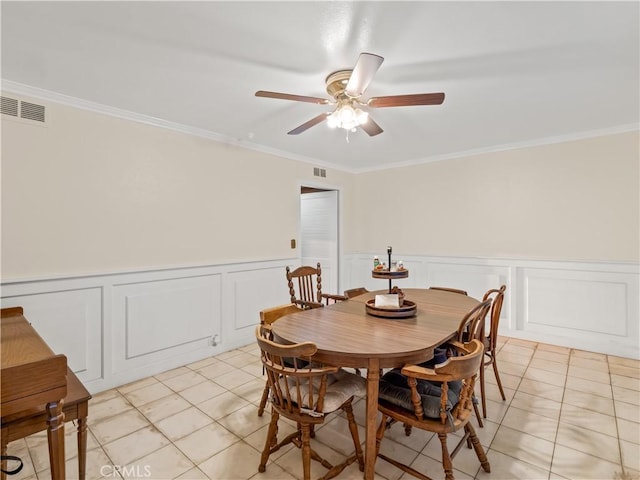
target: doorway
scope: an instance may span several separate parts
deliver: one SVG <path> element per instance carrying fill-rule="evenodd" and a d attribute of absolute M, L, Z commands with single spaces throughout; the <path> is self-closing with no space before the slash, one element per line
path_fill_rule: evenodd
<path fill-rule="evenodd" d="M 310 265 L 315 266 L 317 262 L 321 262 L 322 272 L 322 291 L 326 293 L 337 293 L 339 286 L 339 275 L 338 194 L 338 190 L 328 190 L 311 187 L 302 186 L 300 194 L 300 243 L 301 265 Z"/>

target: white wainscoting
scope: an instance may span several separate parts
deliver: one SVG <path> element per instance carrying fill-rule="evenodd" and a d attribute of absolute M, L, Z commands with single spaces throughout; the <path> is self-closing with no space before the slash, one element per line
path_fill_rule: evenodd
<path fill-rule="evenodd" d="M 93 285 L 82 286 L 80 282 L 70 282 L 76 285 L 63 285 L 52 282 L 44 282 L 38 285 L 30 284 L 24 285 L 20 294 L 10 286 L 3 286 L 2 293 L 2 307 L 23 306 L 28 319 L 42 338 L 43 337 L 54 352 L 65 354 L 70 368 L 84 381 L 98 380 L 102 375 L 102 366 L 103 348 L 102 341 L 103 319 L 102 310 L 103 288 Z"/>
<path fill-rule="evenodd" d="M 216 274 L 114 285 L 112 297 L 113 302 L 112 317 L 112 358 L 111 373 L 118 374 L 158 362 L 167 357 L 198 351 L 207 352 L 212 339 L 221 337 L 221 289 L 220 272 Z"/>
<path fill-rule="evenodd" d="M 251 343 L 254 339 L 254 329 L 259 321 L 258 312 L 264 308 L 289 302 L 285 273 L 285 265 L 296 265 L 297 259 L 284 260 L 113 274 L 2 283 L 2 307 L 23 306 L 26 317 L 55 352 L 65 354 L 72 369 L 91 392 L 95 393 Z"/>
<path fill-rule="evenodd" d="M 480 299 L 488 289 L 503 285 L 507 286 L 499 330 L 502 335 L 632 358 L 640 359 L 640 265 L 630 263 L 538 261 L 514 259 L 484 258 L 436 257 L 394 254 L 393 259 L 402 259 L 409 272 L 409 278 L 393 282 L 401 288 L 422 288 L 430 286 L 449 286 L 466 290 L 472 296 Z M 347 255 L 343 263 L 345 288 L 364 286 L 371 291 L 389 287 L 386 281 L 372 279 L 370 273 L 374 253 Z"/>
<path fill-rule="evenodd" d="M 260 309 L 289 302 L 284 272 L 286 265 L 297 266 L 297 259 L 290 259 L 76 277 L 2 283 L 2 307 L 23 306 L 26 316 L 54 351 L 67 355 L 70 366 L 91 392 L 95 393 L 251 343 Z M 502 335 L 633 358 L 640 358 L 639 338 L 640 270 L 639 265 L 586 262 L 570 262 L 394 255 L 394 259 L 402 259 L 410 272 L 408 278 L 393 282 L 401 288 L 423 288 L 436 285 L 462 288 L 478 299 L 486 290 L 505 284 L 507 288 L 500 329 Z M 342 290 L 360 286 L 375 290 L 388 288 L 388 282 L 371 278 L 373 254 L 348 254 L 342 258 Z"/>

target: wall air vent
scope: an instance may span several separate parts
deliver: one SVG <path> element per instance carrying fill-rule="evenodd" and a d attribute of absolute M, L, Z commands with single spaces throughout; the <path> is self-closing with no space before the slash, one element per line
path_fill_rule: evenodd
<path fill-rule="evenodd" d="M 46 121 L 45 112 L 45 106 L 4 96 L 1 97 L 1 114 L 13 117 L 20 118 L 25 120 L 38 122 L 44 125 Z"/>
<path fill-rule="evenodd" d="M 25 119 L 37 121 L 41 122 L 45 122 L 45 107 L 42 105 L 35 104 L 23 101 L 21 101 L 20 117 Z"/>
<path fill-rule="evenodd" d="M 317 167 L 314 167 L 314 176 L 325 178 L 326 178 L 326 169 L 322 169 Z"/>
<path fill-rule="evenodd" d="M 18 116 L 18 100 L 13 98 L 3 96 L 0 97 L 1 101 L 1 113 L 4 114 L 16 117 Z"/>

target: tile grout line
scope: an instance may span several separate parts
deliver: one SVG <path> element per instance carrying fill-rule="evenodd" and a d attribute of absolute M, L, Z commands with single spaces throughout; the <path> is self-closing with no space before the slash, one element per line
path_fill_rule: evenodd
<path fill-rule="evenodd" d="M 552 471 L 555 458 L 556 451 L 560 425 L 560 420 L 565 404 L 564 400 L 567 392 L 567 384 L 569 376 L 569 370 L 573 349 L 569 348 L 568 356 L 567 361 L 567 368 L 562 393 L 560 404 L 560 409 L 557 420 L 556 425 L 556 429 L 553 443 L 553 447 L 551 457 L 551 463 L 549 467 L 549 479 L 551 475 L 556 473 Z"/>
<path fill-rule="evenodd" d="M 620 432 L 616 407 L 615 394 L 613 387 L 611 376 L 611 372 L 609 360 L 609 355 L 606 355 L 607 369 L 609 375 L 611 395 L 612 395 L 612 401 L 615 425 L 617 437 L 618 451 L 620 462 L 622 479 L 626 478 L 625 462 L 622 453 L 622 444 L 620 436 Z"/>

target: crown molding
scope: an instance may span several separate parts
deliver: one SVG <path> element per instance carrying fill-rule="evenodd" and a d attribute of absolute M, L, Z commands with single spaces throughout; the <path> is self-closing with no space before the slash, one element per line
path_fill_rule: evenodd
<path fill-rule="evenodd" d="M 40 99 L 152 126 L 212 140 L 223 144 L 236 146 L 278 157 L 354 174 L 385 170 L 404 167 L 415 166 L 427 163 L 497 152 L 520 149 L 567 142 L 634 131 L 640 131 L 640 123 L 626 124 L 602 129 L 578 132 L 564 135 L 534 139 L 520 142 L 462 151 L 388 164 L 384 166 L 359 169 L 351 169 L 318 159 L 298 155 L 230 137 L 211 131 L 173 122 L 150 116 L 97 103 L 4 79 L 0 79 L 0 88 L 4 91 Z"/>
<path fill-rule="evenodd" d="M 321 160 L 298 155 L 230 137 L 211 131 L 174 122 L 86 100 L 8 80 L 2 79 L 0 85 L 1 90 L 15 94 L 39 99 L 118 118 L 178 132 L 211 140 L 220 143 L 244 148 L 266 154 L 332 169 L 348 171 L 335 165 Z"/>
<path fill-rule="evenodd" d="M 484 148 L 474 149 L 427 157 L 391 164 L 385 166 L 369 168 L 365 170 L 351 172 L 354 173 L 362 173 L 374 171 L 380 171 L 388 169 L 415 166 L 423 164 L 446 160 L 473 156 L 504 151 L 515 150 L 568 142 L 632 132 L 640 132 L 640 123 L 631 123 L 602 129 L 578 132 L 559 136 L 547 137 L 529 140 L 521 142 L 499 145 Z"/>

